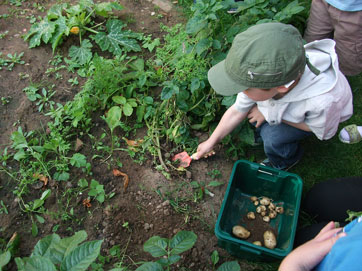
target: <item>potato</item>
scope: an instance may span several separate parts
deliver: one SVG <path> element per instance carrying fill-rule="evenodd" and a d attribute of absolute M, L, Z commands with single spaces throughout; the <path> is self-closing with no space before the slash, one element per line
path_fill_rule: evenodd
<path fill-rule="evenodd" d="M 271 200 L 267 197 L 262 197 L 261 201 L 260 199 L 260 204 L 266 206 L 268 206 L 270 204 Z"/>
<path fill-rule="evenodd" d="M 282 214 L 284 213 L 284 209 L 281 205 L 280 207 L 276 207 L 276 209 L 275 209 L 277 213 Z"/>
<path fill-rule="evenodd" d="M 250 200 L 253 202 L 258 200 L 259 199 L 255 196 L 251 196 L 253 197 L 250 197 Z"/>
<path fill-rule="evenodd" d="M 249 220 L 254 220 L 255 218 L 255 213 L 253 212 L 248 212 L 247 217 Z"/>
<path fill-rule="evenodd" d="M 238 225 L 237 225 L 233 227 L 232 232 L 236 237 L 243 239 L 247 239 L 250 235 L 250 231 L 247 230 L 247 229 L 242 226 Z"/>
<path fill-rule="evenodd" d="M 264 243 L 265 247 L 266 247 L 270 249 L 274 249 L 276 247 L 277 243 L 276 238 L 273 232 L 269 230 L 268 230 L 264 232 L 263 236 L 264 240 Z"/>
<path fill-rule="evenodd" d="M 253 244 L 258 246 L 262 246 L 262 243 L 259 241 L 254 241 Z"/>

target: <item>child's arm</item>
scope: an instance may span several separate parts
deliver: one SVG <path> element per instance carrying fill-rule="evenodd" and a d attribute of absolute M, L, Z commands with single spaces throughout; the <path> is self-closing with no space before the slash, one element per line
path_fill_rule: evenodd
<path fill-rule="evenodd" d="M 214 146 L 218 143 L 234 129 L 238 125 L 244 120 L 248 113 L 249 112 L 242 113 L 236 109 L 235 105 L 233 105 L 225 112 L 219 123 L 209 139 L 200 144 L 197 149 L 197 156 L 193 158 L 197 160 L 213 150 Z"/>

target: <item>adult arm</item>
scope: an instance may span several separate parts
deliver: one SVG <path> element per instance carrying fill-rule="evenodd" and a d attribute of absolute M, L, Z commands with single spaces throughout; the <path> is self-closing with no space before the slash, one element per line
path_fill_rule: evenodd
<path fill-rule="evenodd" d="M 248 113 L 249 112 L 241 112 L 236 109 L 235 105 L 233 105 L 225 112 L 216 128 L 212 134 L 209 139 L 200 144 L 197 149 L 197 153 L 193 156 L 196 160 L 206 155 L 212 151 L 215 145 L 221 141 L 227 135 L 232 132 L 232 130 L 244 120 Z"/>

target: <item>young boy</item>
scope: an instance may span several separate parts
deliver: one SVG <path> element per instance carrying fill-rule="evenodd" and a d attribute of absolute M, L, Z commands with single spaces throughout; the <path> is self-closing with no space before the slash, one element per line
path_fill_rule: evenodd
<path fill-rule="evenodd" d="M 225 112 L 218 125 L 209 139 L 199 145 L 194 159 L 208 156 L 214 147 L 218 143 L 246 118 L 259 129 L 267 159 L 263 163 L 278 169 L 286 170 L 300 160 L 302 153 L 298 141 L 313 133 L 321 140 L 326 140 L 334 136 L 338 128 L 339 123 L 348 119 L 352 114 L 352 96 L 350 87 L 344 75 L 339 71 L 337 57 L 334 49 L 335 41 L 328 39 L 315 41 L 304 46 L 302 38 L 297 29 L 290 25 L 279 23 L 267 23 L 256 25 L 241 33 L 236 36 L 225 60 L 212 67 L 208 73 L 208 78 L 211 85 L 216 92 L 222 95 L 233 95 L 238 93 L 235 104 Z"/>

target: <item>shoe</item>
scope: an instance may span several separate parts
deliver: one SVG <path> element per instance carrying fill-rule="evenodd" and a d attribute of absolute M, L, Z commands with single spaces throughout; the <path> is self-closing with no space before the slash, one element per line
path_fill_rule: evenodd
<path fill-rule="evenodd" d="M 265 166 L 273 168 L 280 170 L 287 171 L 297 164 L 300 161 L 298 160 L 293 163 L 293 164 L 286 166 L 281 166 L 283 167 L 279 166 L 280 167 L 276 166 L 275 166 L 270 162 L 269 158 L 264 159 L 262 162 L 261 162 L 258 164 Z"/>
<path fill-rule="evenodd" d="M 362 126 L 358 126 L 354 124 L 344 127 L 340 132 L 339 135 L 339 140 L 344 143 L 349 144 L 354 144 L 360 142 L 362 139 Z"/>

